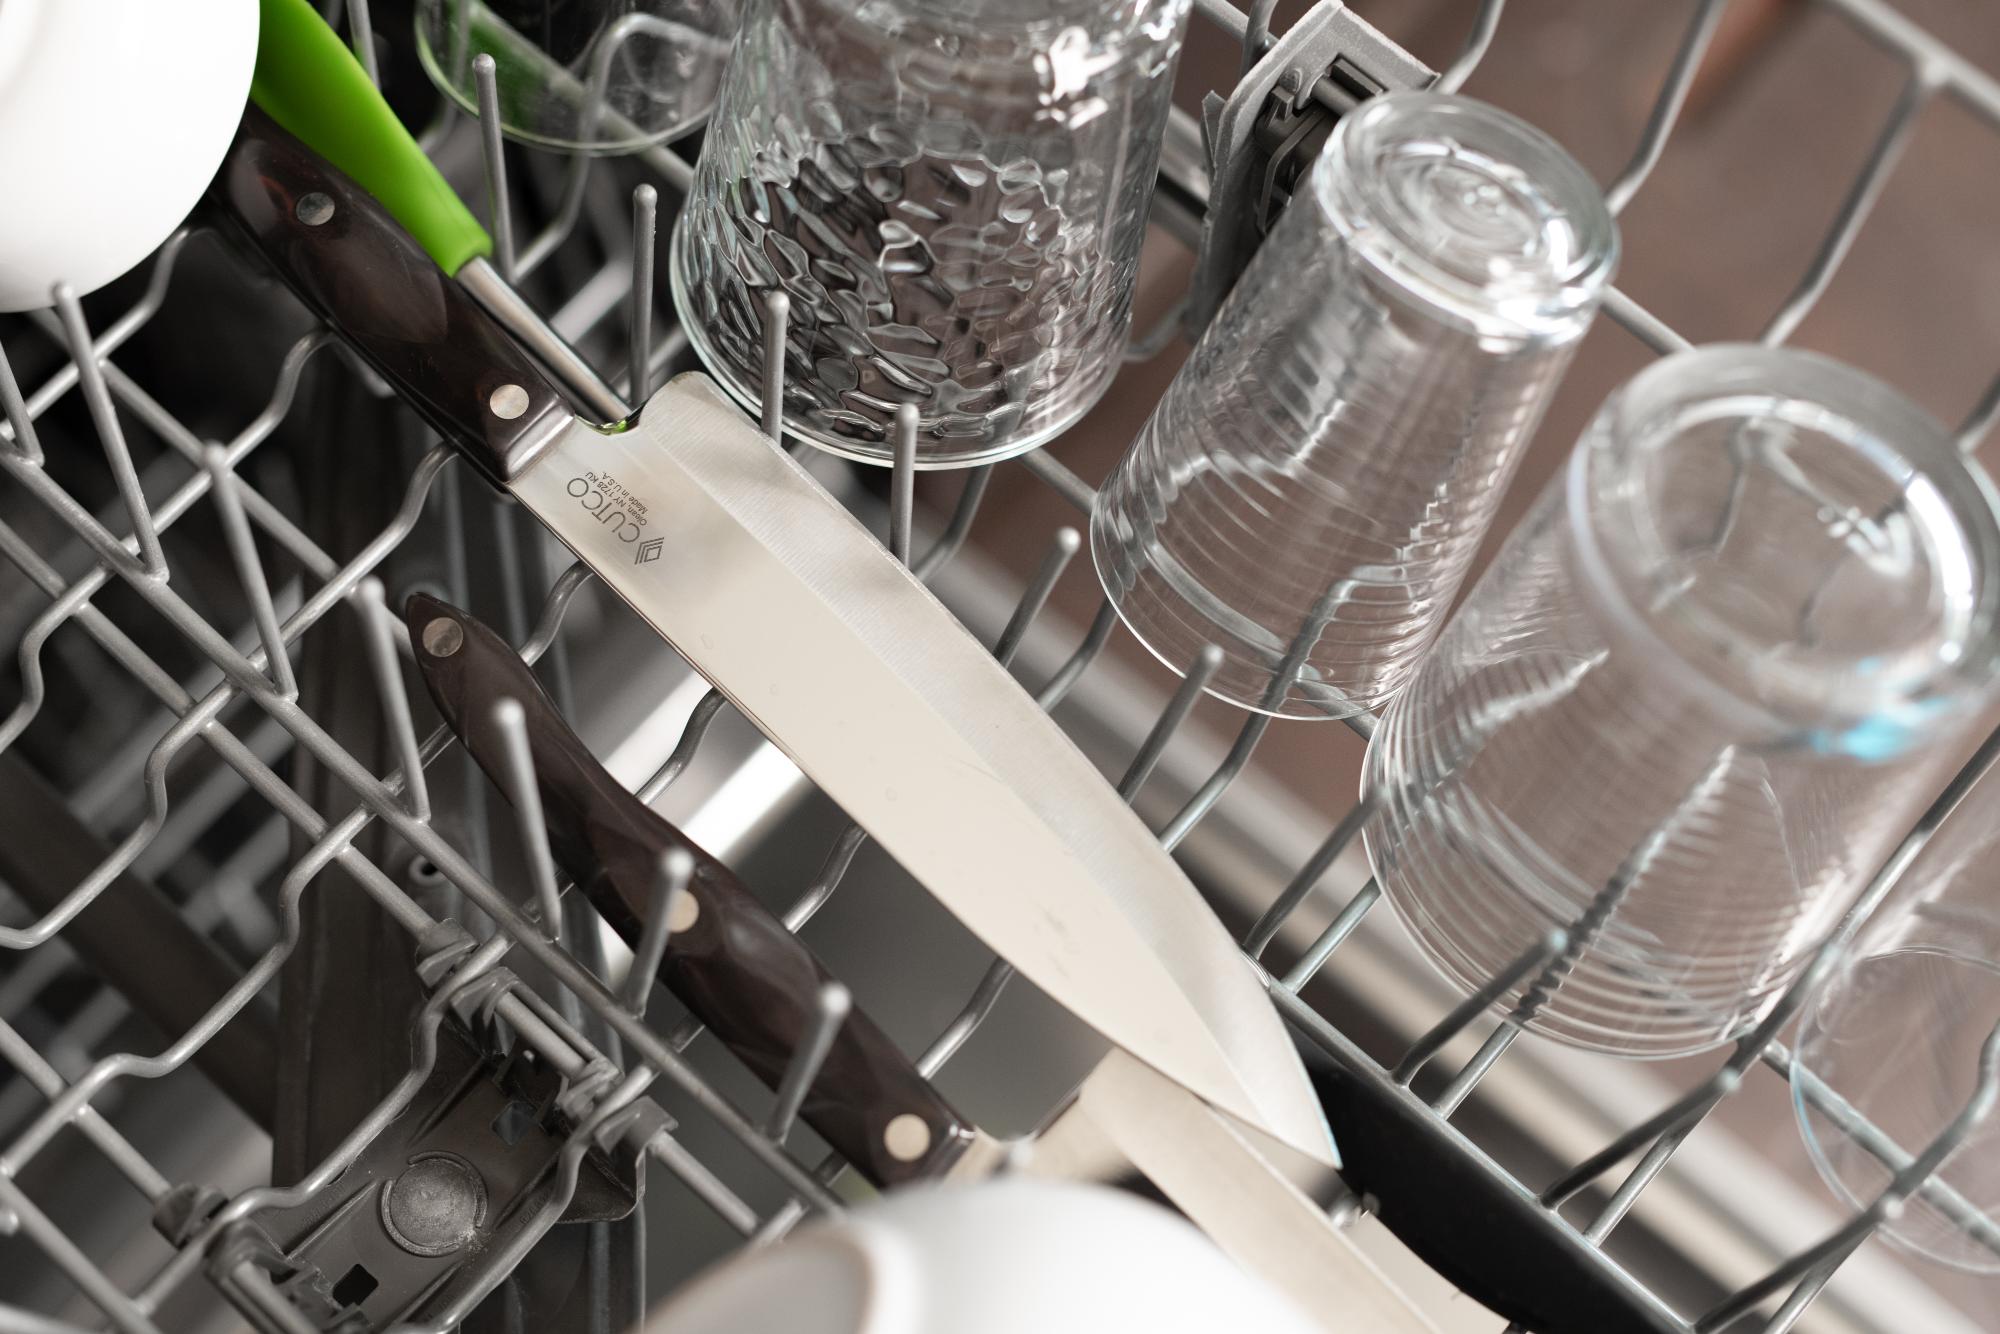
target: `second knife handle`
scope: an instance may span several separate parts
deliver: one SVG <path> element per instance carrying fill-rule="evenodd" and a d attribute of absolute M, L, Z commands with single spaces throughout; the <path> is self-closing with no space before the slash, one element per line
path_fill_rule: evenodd
<path fill-rule="evenodd" d="M 493 712 L 499 701 L 511 698 L 522 706 L 551 845 L 557 861 L 628 944 L 637 943 L 666 852 L 679 848 L 695 859 L 685 907 L 660 968 L 660 979 L 724 1044 L 774 1089 L 815 1022 L 817 998 L 830 976 L 818 959 L 732 872 L 618 783 L 562 719 L 525 662 L 490 627 L 436 599 L 419 594 L 404 609 L 420 671 L 440 711 L 482 768 L 498 782 L 506 771 L 504 742 Z M 803 1119 L 871 1181 L 884 1186 L 938 1175 L 961 1155 L 974 1133 L 891 1040 L 858 1008 L 843 1020 L 802 1106 Z"/>
<path fill-rule="evenodd" d="M 558 395 L 521 348 L 429 256 L 375 198 L 251 105 L 210 191 L 304 303 L 329 324 L 419 414 L 487 474 L 502 481 L 512 472 L 508 461 L 524 443 L 556 429 L 571 418 Z"/>

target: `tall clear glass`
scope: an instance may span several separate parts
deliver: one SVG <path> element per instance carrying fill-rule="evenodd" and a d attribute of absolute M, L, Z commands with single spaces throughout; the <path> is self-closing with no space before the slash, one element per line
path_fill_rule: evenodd
<path fill-rule="evenodd" d="M 1514 470 L 1609 281 L 1618 250 L 1616 227 L 1594 182 L 1562 148 L 1523 121 L 1470 99 L 1414 91 L 1377 97 L 1346 117 L 1098 499 L 1090 528 L 1099 577 L 1128 627 L 1168 665 L 1184 671 L 1208 642 L 1225 653 L 1210 691 L 1243 707 L 1295 718 L 1338 718 L 1381 708 L 1403 684 L 1436 634 Z"/>
<path fill-rule="evenodd" d="M 1982 1048 L 2000 1022 L 2000 779 L 1988 776 L 1972 791 L 1911 863 L 1891 897 L 1862 927 L 1839 968 L 1811 999 L 1794 1050 L 1793 1091 L 1799 1119 L 1812 1159 L 1834 1190 L 1854 1207 L 1866 1207 L 1889 1183 L 1893 1170 L 1925 1150 L 1965 1108 L 1976 1090 Z M 2000 1275 L 2000 1121 L 1989 1115 L 1945 1160 L 1928 1189 L 1882 1226 L 1882 1235 L 1919 1255 L 1972 1273 Z"/>
<path fill-rule="evenodd" d="M 888 462 L 895 409 L 907 401 L 919 409 L 918 467 L 969 466 L 1023 453 L 1068 427 L 1099 398 L 1118 368 L 1129 324 L 1133 286 L 1188 0 L 751 0 L 689 198 L 675 229 L 670 273 L 681 320 L 708 371 L 746 407 L 759 403 L 766 294 L 782 289 L 791 301 L 785 352 L 787 428 L 818 446 L 855 459 Z"/>
<path fill-rule="evenodd" d="M 1936 423 L 1880 382 L 1811 353 L 1718 345 L 1660 360 L 1612 396 L 1372 737 L 1364 781 L 1379 806 L 1364 834 L 1379 883 L 1425 951 L 1459 985 L 1471 991 L 1556 927 L 1569 933 L 1568 949 L 1502 1001 L 1532 1029 L 1588 1049 L 1660 1058 L 1718 1046 L 1763 1015 L 1942 783 L 1943 742 L 1992 699 L 2000 641 L 2000 531 L 1992 486 Z"/>

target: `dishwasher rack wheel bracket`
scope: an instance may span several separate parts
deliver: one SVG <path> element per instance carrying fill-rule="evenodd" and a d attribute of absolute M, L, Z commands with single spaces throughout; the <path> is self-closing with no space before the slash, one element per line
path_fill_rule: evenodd
<path fill-rule="evenodd" d="M 207 1261 L 210 1274 L 258 1329 L 269 1334 L 294 1334 L 299 1316 L 314 1328 L 327 1331 L 380 1330 L 450 1299 L 472 1276 L 470 1262 L 499 1250 L 537 1214 L 561 1186 L 560 1160 L 577 1127 L 566 1108 L 566 1082 L 522 1045 L 505 1057 L 482 1050 L 470 1029 L 449 1020 L 438 1028 L 436 1061 L 414 1099 L 339 1177 L 295 1207 L 260 1211 L 226 1229 Z M 636 1155 L 592 1145 L 581 1155 L 576 1184 L 560 1222 L 612 1221 L 631 1214 L 642 1194 Z M 245 1282 L 241 1270 L 247 1261 L 272 1278 L 270 1283 Z M 290 1301 L 290 1313 L 266 1310 L 273 1297 Z"/>
<path fill-rule="evenodd" d="M 1341 4 L 1314 6 L 1275 41 L 1226 99 L 1213 92 L 1203 101 L 1202 130 L 1210 161 L 1209 198 L 1254 201 L 1254 207 L 1208 209 L 1184 321 L 1190 343 L 1213 317 L 1288 198 L 1289 184 L 1303 176 L 1338 116 L 1364 98 L 1385 91 L 1428 87 L 1437 75 Z"/>

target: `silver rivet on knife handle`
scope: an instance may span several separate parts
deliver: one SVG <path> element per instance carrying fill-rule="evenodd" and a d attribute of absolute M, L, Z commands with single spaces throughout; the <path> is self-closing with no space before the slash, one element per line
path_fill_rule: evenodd
<path fill-rule="evenodd" d="M 457 620 L 449 617 L 440 617 L 432 620 L 424 628 L 422 639 L 425 652 L 435 657 L 449 657 L 459 651 L 464 641 L 464 630 Z"/>
<path fill-rule="evenodd" d="M 336 210 L 335 202 L 323 192 L 313 191 L 302 195 L 295 206 L 294 212 L 299 221 L 308 226 L 321 226 L 332 218 Z"/>
<path fill-rule="evenodd" d="M 504 420 L 514 420 L 525 412 L 530 402 L 530 395 L 522 385 L 509 383 L 500 386 L 493 391 L 489 399 L 489 406 L 494 415 Z"/>
<path fill-rule="evenodd" d="M 923 1119 L 912 1113 L 903 1113 L 891 1119 L 884 1130 L 883 1139 L 884 1146 L 891 1156 L 901 1162 L 914 1162 L 919 1160 L 930 1150 L 933 1133 Z"/>

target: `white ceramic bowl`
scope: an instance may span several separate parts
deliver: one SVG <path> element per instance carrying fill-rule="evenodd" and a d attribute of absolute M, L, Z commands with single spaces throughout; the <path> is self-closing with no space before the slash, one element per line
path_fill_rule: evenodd
<path fill-rule="evenodd" d="M 1175 1215 L 1120 1191 L 1065 1183 L 1012 1178 L 976 1186 L 917 1187 L 900 1191 L 836 1221 L 809 1226 L 779 1245 L 737 1254 L 697 1278 L 648 1320 L 643 1334 L 1115 1334 L 1209 1334 L 1253 1330 L 1261 1334 L 1315 1334 L 1323 1328 L 1229 1261 L 1204 1237 Z"/>
<path fill-rule="evenodd" d="M 230 144 L 248 93 L 258 37 L 258 0 L 0 0 L 0 243 L 0 312 L 50 306 L 53 283 L 67 280 L 81 296 L 137 265 L 171 233 L 198 200 Z"/>

